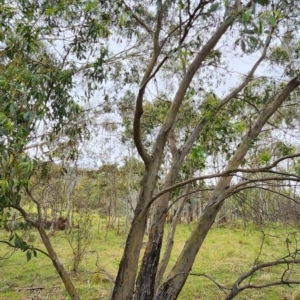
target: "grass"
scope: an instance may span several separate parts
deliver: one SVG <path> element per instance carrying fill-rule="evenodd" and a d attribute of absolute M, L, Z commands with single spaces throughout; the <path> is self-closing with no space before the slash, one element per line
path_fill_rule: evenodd
<path fill-rule="evenodd" d="M 298 234 L 288 235 L 288 233 L 296 229 L 276 224 L 272 224 L 261 229 L 251 224 L 245 231 L 237 226 L 232 228 L 226 227 L 211 229 L 195 261 L 192 273 L 198 274 L 207 274 L 223 285 L 230 287 L 237 278 L 252 267 L 254 263 L 259 263 L 279 259 L 287 253 L 287 245 L 291 250 L 295 247 Z M 48 258 L 39 253 L 37 257 L 27 263 L 25 253 L 16 250 L 11 257 L 5 256 L 10 249 L 4 244 L 0 244 L 0 299 L 18 300 L 33 299 L 69 299 L 61 281 Z M 77 274 L 71 275 L 82 299 L 109 299 L 112 286 L 106 279 L 105 275 L 101 274 L 96 276 L 97 264 L 115 276 L 117 272 L 119 263 L 123 250 L 122 246 L 126 240 L 126 235 L 117 235 L 114 230 L 110 230 L 105 241 L 105 228 L 93 226 L 93 240 Z M 210 280 L 202 276 L 190 275 L 179 297 L 182 300 L 189 299 L 194 300 L 198 299 L 213 300 L 225 298 L 225 294 Z M 277 286 L 265 289 L 246 290 L 235 298 L 238 299 L 271 299 L 275 300 L 292 299 L 292 295 L 299 294 L 300 287 Z M 68 243 L 64 232 L 58 232 L 50 238 L 65 268 L 70 272 L 72 265 L 72 251 Z M 175 239 L 174 249 L 169 267 L 175 262 L 193 226 L 180 224 Z M 251 280 L 256 284 L 262 284 L 280 278 L 284 268 L 276 267 L 258 272 Z M 298 279 L 300 274 L 300 268 L 296 266 L 290 271 L 292 278 Z M 7 240 L 8 236 L 7 232 L 0 230 L 0 240 Z M 44 249 L 36 234 L 35 246 Z M 261 248 L 263 236 L 265 240 Z"/>

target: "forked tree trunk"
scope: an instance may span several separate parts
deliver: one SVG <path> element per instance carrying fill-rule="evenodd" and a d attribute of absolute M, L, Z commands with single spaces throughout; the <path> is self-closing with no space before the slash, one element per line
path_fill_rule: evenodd
<path fill-rule="evenodd" d="M 166 194 L 159 198 L 160 202 L 155 211 L 153 224 L 149 236 L 149 240 L 145 251 L 141 268 L 137 281 L 135 296 L 134 300 L 141 300 L 152 299 L 154 292 L 156 275 L 160 254 L 162 243 L 166 213 L 168 205 L 169 196 Z M 165 123 L 161 128 L 160 132 L 167 133 L 171 131 L 178 111 L 187 90 L 194 76 L 207 56 L 215 46 L 230 26 L 229 22 L 223 22 L 212 36 L 202 48 L 189 67 L 177 91 L 170 109 L 167 115 Z M 185 157 L 191 148 L 196 138 L 206 122 L 199 121 L 194 131 L 182 149 L 178 154 L 178 159 L 174 164 L 167 177 L 164 187 L 167 187 L 173 184 L 178 175 Z M 156 144 L 160 148 L 164 145 L 159 141 L 159 135 Z"/>
<path fill-rule="evenodd" d="M 111 300 L 131 300 L 133 296 L 135 278 L 138 266 L 138 260 L 146 224 L 148 208 L 143 215 L 139 215 L 151 200 L 153 192 L 155 188 L 156 180 L 168 134 L 173 126 L 176 116 L 184 97 L 186 91 L 193 77 L 206 57 L 229 27 L 231 25 L 223 22 L 212 37 L 206 44 L 190 66 L 186 75 L 180 85 L 165 121 L 161 128 L 153 148 L 153 153 L 151 157 L 144 153 L 144 150 L 140 143 L 136 143 L 140 154 L 143 158 L 148 169 L 144 177 L 142 191 L 138 200 L 137 207 L 135 211 L 135 215 L 126 244 L 123 256 L 120 264 L 115 286 Z M 144 268 L 142 273 L 143 279 L 137 287 L 135 294 L 138 300 L 139 294 L 145 291 L 151 296 L 154 292 L 155 274 L 159 258 L 161 247 L 164 223 L 154 229 L 155 236 L 153 236 L 153 250 L 158 257 L 153 256 L 152 250 L 147 253 L 149 257 L 144 259 Z M 163 216 L 166 210 L 166 201 L 163 201 L 164 205 L 162 205 L 157 214 L 158 218 L 164 222 L 164 218 Z M 200 130 L 203 126 L 201 121 L 196 127 Z M 170 177 L 174 178 L 175 173 Z M 148 293 L 150 287 L 151 291 Z M 188 153 L 188 151 L 183 152 Z"/>
<path fill-rule="evenodd" d="M 134 299 L 137 300 L 149 300 L 153 299 L 154 293 L 154 286 L 156 274 L 160 256 L 161 246 L 162 248 L 163 235 L 167 211 L 169 198 L 169 193 L 165 193 L 157 202 L 155 211 L 152 222 L 147 245 L 146 250 L 145 250 L 142 263 L 136 284 L 136 291 Z M 169 178 L 165 181 L 168 183 L 172 183 L 172 178 Z"/>
<path fill-rule="evenodd" d="M 149 244 L 145 253 L 139 277 L 137 283 L 137 287 L 135 295 L 136 299 L 142 299 L 142 297 L 149 297 L 149 300 L 153 294 L 155 286 L 154 274 L 157 269 L 158 257 L 160 253 L 164 228 L 164 222 L 165 212 L 167 209 L 167 201 L 163 200 L 156 213 L 158 217 L 157 220 L 161 220 L 162 224 L 156 226 L 153 230 L 153 234 L 157 235 L 149 238 Z M 165 132 L 168 128 L 168 120 L 175 117 L 179 107 L 181 104 L 186 91 L 193 77 L 200 67 L 203 61 L 231 25 L 225 20 L 203 47 L 200 52 L 195 58 L 188 69 L 179 87 L 167 116 L 167 120 L 162 127 L 161 131 Z M 179 159 L 172 168 L 171 173 L 167 177 L 172 178 L 173 181 L 166 182 L 166 184 L 173 182 L 176 178 L 184 159 L 189 152 L 194 142 L 203 128 L 208 121 L 204 118 L 197 124 L 194 130 L 180 151 Z M 263 52 L 248 74 L 239 86 L 231 92 L 222 100 L 214 113 L 215 113 L 236 96 L 250 81 L 254 73 L 260 64 L 264 60 L 271 38 L 271 33 L 267 38 Z M 159 140 L 158 138 L 155 145 L 159 145 Z M 169 123 L 172 127 L 174 123 L 174 118 L 173 123 Z M 238 13 L 242 13 L 241 9 Z"/>
<path fill-rule="evenodd" d="M 159 164 L 157 162 L 152 164 L 152 167 L 146 171 L 142 185 L 142 190 L 139 196 L 138 203 L 135 211 L 134 216 L 127 239 L 124 252 L 119 266 L 119 270 L 112 296 L 112 300 L 132 300 L 134 290 L 134 286 L 138 265 L 139 257 L 147 222 L 147 215 L 148 210 L 144 208 L 147 204 L 147 200 L 151 199 L 156 182 L 157 167 Z"/>
<path fill-rule="evenodd" d="M 157 300 L 176 300 L 185 282 L 192 267 L 197 254 L 204 240 L 216 217 L 222 206 L 224 201 L 234 187 L 230 188 L 232 176 L 228 176 L 219 179 L 218 183 L 210 198 L 208 204 L 204 210 L 202 215 L 197 225 L 184 247 L 173 268 L 169 274 L 167 279 L 159 289 L 154 299 Z M 252 141 L 259 135 L 263 127 L 270 118 L 283 102 L 290 94 L 290 93 L 300 85 L 300 81 L 298 77 L 296 77 L 289 82 L 277 95 L 273 102 L 269 106 L 262 110 L 255 123 L 249 130 L 244 138 L 242 143 L 238 148 L 232 158 L 229 162 L 225 170 L 228 171 L 236 169 L 241 164 L 247 153 Z"/>

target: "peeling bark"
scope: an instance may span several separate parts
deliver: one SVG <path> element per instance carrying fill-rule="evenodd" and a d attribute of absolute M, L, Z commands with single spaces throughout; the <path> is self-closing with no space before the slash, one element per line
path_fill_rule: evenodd
<path fill-rule="evenodd" d="M 190 191 L 191 187 L 191 183 L 186 186 L 185 192 L 183 192 L 187 195 L 181 199 L 179 206 L 173 219 L 170 227 L 168 235 L 165 249 L 163 257 L 159 265 L 155 281 L 155 290 L 156 292 L 161 282 L 166 269 L 170 258 L 174 243 L 174 239 L 175 231 L 185 204 L 188 199 L 188 195 Z M 190 176 L 191 177 L 193 173 L 193 171 L 191 171 Z"/>
<path fill-rule="evenodd" d="M 147 291 L 147 297 L 154 294 L 156 273 L 158 265 L 164 231 L 165 217 L 168 205 L 169 195 L 165 194 L 158 200 L 159 204 L 156 210 L 152 227 L 149 235 L 149 239 L 146 252 L 145 252 L 139 276 L 138 276 L 136 289 L 135 300 L 144 299 L 145 291 Z M 155 151 L 160 153 L 168 135 L 174 124 L 179 108 L 181 105 L 187 90 L 194 76 L 199 69 L 202 63 L 230 26 L 230 24 L 223 22 L 212 36 L 202 48 L 189 67 L 178 89 L 169 111 L 157 137 L 154 149 L 153 156 L 156 157 Z M 186 155 L 191 148 L 194 141 L 203 127 L 205 122 L 200 121 L 196 127 L 193 136 L 193 140 L 189 139 L 187 144 L 185 145 L 184 150 L 179 157 L 173 158 L 174 162 L 173 166 L 164 184 L 164 187 L 168 187 L 174 183 Z"/>
<path fill-rule="evenodd" d="M 149 248 L 150 243 L 148 243 L 143 260 L 142 265 L 143 266 L 139 274 L 137 282 L 137 287 L 134 299 L 137 300 L 152 300 L 154 293 L 153 283 L 155 282 L 155 277 L 157 270 L 158 263 L 160 255 L 160 251 L 162 242 L 162 236 L 158 233 L 160 233 L 160 229 L 156 227 L 157 235 L 152 235 L 154 236 L 154 240 L 151 240 L 153 244 Z M 153 234 L 153 230 L 150 231 Z"/>
<path fill-rule="evenodd" d="M 133 296 L 134 286 L 138 265 L 139 257 L 147 222 L 147 211 L 143 211 L 147 199 L 151 198 L 157 180 L 156 176 L 159 163 L 157 160 L 156 163 L 152 165 L 151 169 L 146 170 L 144 177 L 142 190 L 139 196 L 138 203 L 135 211 L 134 218 L 131 225 L 130 231 L 128 235 L 123 256 L 120 263 L 115 285 L 111 299 L 116 300 L 131 300 Z"/>
<path fill-rule="evenodd" d="M 201 246 L 204 241 L 207 234 L 216 217 L 218 212 L 222 205 L 222 201 L 221 203 L 216 204 L 206 207 L 198 223 L 189 240 L 185 245 L 180 256 L 177 261 L 176 265 L 172 270 L 164 284 L 160 287 L 157 293 L 154 298 L 156 300 L 175 300 L 178 296 L 188 276 L 188 275 L 182 272 L 189 272 L 191 269 L 195 258 Z"/>

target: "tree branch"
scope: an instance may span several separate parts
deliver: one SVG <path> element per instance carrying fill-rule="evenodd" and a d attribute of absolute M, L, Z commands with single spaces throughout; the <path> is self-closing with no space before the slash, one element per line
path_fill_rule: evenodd
<path fill-rule="evenodd" d="M 230 170 L 226 170 L 222 172 L 196 177 L 186 180 L 170 186 L 166 188 L 154 195 L 141 212 L 140 217 L 147 213 L 148 209 L 152 204 L 156 200 L 161 196 L 166 193 L 190 183 L 200 180 L 232 176 L 237 176 L 236 172 L 253 173 L 277 173 L 274 171 L 270 171 L 269 169 L 273 168 L 280 162 L 286 159 L 292 158 L 300 156 L 300 152 L 296 154 L 284 156 L 280 158 L 268 166 L 262 168 L 250 169 L 238 169 L 240 168 Z M 293 181 L 300 182 L 300 176 L 293 174 L 286 174 L 286 175 L 295 177 L 294 178 L 286 177 L 272 177 L 255 179 L 246 181 L 239 184 L 231 187 L 231 191 L 229 190 L 229 194 L 225 197 L 227 198 L 235 193 L 232 191 L 239 187 L 246 185 L 250 183 L 274 180 L 288 180 Z"/>
<path fill-rule="evenodd" d="M 151 161 L 151 158 L 144 147 L 141 140 L 141 119 L 143 112 L 143 98 L 145 91 L 146 86 L 152 77 L 155 76 L 156 72 L 159 70 L 160 66 L 156 69 L 156 71 L 151 78 L 151 74 L 157 61 L 159 55 L 161 51 L 161 48 L 159 44 L 159 36 L 161 28 L 162 19 L 163 13 L 162 9 L 158 14 L 157 18 L 157 22 L 155 31 L 153 35 L 153 53 L 147 68 L 142 79 L 140 86 L 139 92 L 136 100 L 136 104 L 134 117 L 133 128 L 133 134 L 134 142 L 138 152 L 145 164 L 145 165 L 149 165 Z M 164 62 L 164 59 L 161 64 L 161 66 Z"/>
<path fill-rule="evenodd" d="M 285 257 L 281 259 L 276 261 L 264 263 L 259 264 L 254 266 L 247 272 L 241 275 L 236 281 L 231 288 L 227 287 L 220 283 L 210 276 L 204 273 L 200 274 L 194 273 L 180 273 L 175 276 L 183 274 L 188 274 L 194 276 L 201 276 L 207 278 L 211 281 L 221 290 L 226 294 L 225 300 L 230 300 L 246 289 L 259 289 L 279 285 L 283 285 L 300 284 L 300 281 L 296 280 L 285 280 L 282 276 L 281 280 L 259 285 L 247 284 L 241 287 L 238 286 L 246 279 L 254 275 L 254 273 L 265 268 L 281 265 L 287 265 L 288 268 L 290 264 L 300 264 L 300 260 L 292 259 L 287 259 Z M 174 277 L 168 279 L 171 281 Z M 228 290 L 231 293 L 227 293 Z"/>
<path fill-rule="evenodd" d="M 293 181 L 300 182 L 300 178 L 281 177 L 280 177 L 269 177 L 265 178 L 259 178 L 251 180 L 248 180 L 241 183 L 235 185 L 230 188 L 230 192 L 233 191 L 237 190 L 241 187 L 246 185 L 250 183 L 260 182 L 273 181 L 282 181 L 286 180 L 289 181 Z M 234 193 L 235 192 L 231 193 L 234 194 Z"/>
<path fill-rule="evenodd" d="M 274 167 L 280 162 L 286 159 L 294 158 L 300 156 L 300 152 L 296 154 L 284 156 L 275 161 L 271 164 L 267 166 L 262 168 L 246 169 L 242 169 L 236 168 L 238 169 L 229 170 L 209 175 L 205 175 L 197 177 L 194 177 L 185 181 L 175 184 L 163 190 L 152 197 L 152 200 L 155 200 L 163 194 L 179 187 L 181 187 L 192 182 L 199 180 L 209 179 L 219 177 L 231 176 L 238 172 L 245 173 L 259 173 L 270 172 L 270 169 Z M 300 177 L 294 174 L 289 175 L 298 178 L 297 181 L 300 180 Z"/>
<path fill-rule="evenodd" d="M 10 247 L 15 249 L 19 249 L 21 248 L 17 247 L 9 242 L 8 241 L 0 240 L 0 243 L 2 243 L 6 244 Z M 50 258 L 49 254 L 42 250 L 38 248 L 34 247 L 33 247 L 29 249 L 35 250 L 45 255 L 51 259 L 51 256 Z"/>
<path fill-rule="evenodd" d="M 9 206 L 19 211 L 24 219 L 26 221 L 30 223 L 35 227 L 37 228 L 38 226 L 38 222 L 34 221 L 28 217 L 28 214 L 26 212 L 21 206 L 17 205 L 11 205 Z"/>
<path fill-rule="evenodd" d="M 273 190 L 272 189 L 257 185 L 253 185 L 255 186 L 244 186 L 241 188 L 235 189 L 228 197 L 236 195 L 238 193 L 239 193 L 244 190 L 254 188 L 263 190 L 267 191 L 271 193 L 273 193 L 292 201 L 300 205 L 300 202 L 294 199 L 293 198 L 286 195 L 277 191 Z"/>
<path fill-rule="evenodd" d="M 124 0 L 122 2 L 124 5 L 126 9 L 130 11 L 130 13 L 137 22 L 138 23 L 149 33 L 152 34 L 153 32 L 142 19 L 139 18 L 127 4 Z"/>
<path fill-rule="evenodd" d="M 282 259 L 275 261 L 264 263 L 259 264 L 252 267 L 252 269 L 240 276 L 233 285 L 230 292 L 225 299 L 226 300 L 230 300 L 234 298 L 238 294 L 246 289 L 254 288 L 255 289 L 259 289 L 277 285 L 281 285 L 300 284 L 300 281 L 294 280 L 286 280 L 282 277 L 280 281 L 277 281 L 269 283 L 259 285 L 247 284 L 241 287 L 238 286 L 246 279 L 253 276 L 255 272 L 262 269 L 274 266 L 281 265 L 287 265 L 288 268 L 290 264 L 300 264 L 300 259 L 286 259 L 286 257 L 282 258 Z"/>
<path fill-rule="evenodd" d="M 227 295 L 226 289 L 227 290 L 231 290 L 231 288 L 228 288 L 221 284 L 216 281 L 215 279 L 208 275 L 204 273 L 200 274 L 194 273 L 189 273 L 189 275 L 203 277 L 207 278 L 211 281 L 221 290 Z"/>

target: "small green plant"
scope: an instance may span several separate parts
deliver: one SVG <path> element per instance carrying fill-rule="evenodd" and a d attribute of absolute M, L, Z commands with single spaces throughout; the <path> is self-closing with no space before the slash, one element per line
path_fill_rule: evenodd
<path fill-rule="evenodd" d="M 72 272 L 77 272 L 79 266 L 83 259 L 92 240 L 92 220 L 91 215 L 87 210 L 82 210 L 75 216 L 74 220 L 76 223 L 76 225 L 73 225 L 67 232 L 66 236 L 69 243 L 73 251 L 73 261 Z"/>
<path fill-rule="evenodd" d="M 36 233 L 34 232 L 29 232 L 27 241 L 30 243 L 34 243 L 36 241 L 37 237 Z"/>

